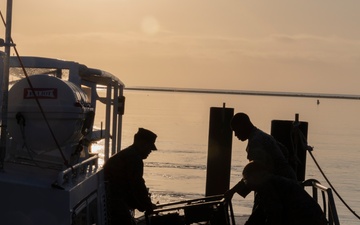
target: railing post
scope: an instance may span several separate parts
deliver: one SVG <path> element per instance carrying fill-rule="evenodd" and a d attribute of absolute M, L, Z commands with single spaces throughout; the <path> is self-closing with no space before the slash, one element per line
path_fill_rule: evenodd
<path fill-rule="evenodd" d="M 334 200 L 332 193 L 332 191 L 329 187 L 326 192 L 327 192 L 328 198 L 329 217 L 329 224 L 331 224 L 340 225 L 340 224 L 336 208 Z M 331 222 L 330 220 L 331 218 Z"/>

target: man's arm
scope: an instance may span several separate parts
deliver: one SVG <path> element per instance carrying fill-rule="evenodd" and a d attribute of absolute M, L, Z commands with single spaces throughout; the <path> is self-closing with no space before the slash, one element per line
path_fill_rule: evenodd
<path fill-rule="evenodd" d="M 153 206 L 148 190 L 145 184 L 145 180 L 143 178 L 143 164 L 142 160 L 134 160 L 132 163 L 131 171 L 129 171 L 129 177 L 134 200 L 138 210 L 143 211 L 148 211 L 152 210 Z"/>
<path fill-rule="evenodd" d="M 251 191 L 246 185 L 243 179 L 242 178 L 240 182 L 239 182 L 232 188 L 226 192 L 225 192 L 224 196 L 227 201 L 231 200 L 234 194 L 237 193 L 244 198 L 248 195 Z"/>

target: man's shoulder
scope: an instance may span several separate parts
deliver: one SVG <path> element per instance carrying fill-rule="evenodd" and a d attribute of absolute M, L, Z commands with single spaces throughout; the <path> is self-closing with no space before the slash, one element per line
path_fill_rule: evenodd
<path fill-rule="evenodd" d="M 131 148 L 129 147 L 126 148 L 118 152 L 110 157 L 105 165 L 113 162 L 116 161 L 120 160 L 127 157 L 131 152 L 130 153 Z"/>
<path fill-rule="evenodd" d="M 255 129 L 251 138 L 249 141 L 254 142 L 256 142 L 264 144 L 272 144 L 270 145 L 276 144 L 277 141 L 276 140 L 273 136 L 257 128 L 256 127 L 256 131 Z"/>
<path fill-rule="evenodd" d="M 134 146 L 130 145 L 132 146 L 129 146 L 123 149 L 111 157 L 113 158 L 117 158 L 126 157 L 128 155 L 130 155 L 134 153 Z"/>
<path fill-rule="evenodd" d="M 261 143 L 265 141 L 265 140 L 269 140 L 271 137 L 272 136 L 263 131 L 257 128 L 253 130 L 250 137 L 249 138 L 249 142 L 256 142 Z"/>
<path fill-rule="evenodd" d="M 256 127 L 251 131 L 250 136 L 250 138 L 255 139 L 260 137 L 268 135 L 266 133 L 260 129 Z"/>

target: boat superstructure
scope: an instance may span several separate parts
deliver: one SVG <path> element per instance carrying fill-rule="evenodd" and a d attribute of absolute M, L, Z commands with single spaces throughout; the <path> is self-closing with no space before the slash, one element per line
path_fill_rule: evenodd
<path fill-rule="evenodd" d="M 55 59 L 35 57 L 10 57 L 10 84 L 7 120 L 8 131 L 3 162 L 3 169 L 0 173 L 0 212 L 1 224 L 107 224 L 106 199 L 102 168 L 98 167 L 99 154 L 105 160 L 120 149 L 122 116 L 124 109 L 123 83 L 115 76 L 102 70 L 90 68 L 76 62 Z M 106 115 L 97 120 L 96 113 Z M 95 153 L 94 145 L 102 151 Z"/>

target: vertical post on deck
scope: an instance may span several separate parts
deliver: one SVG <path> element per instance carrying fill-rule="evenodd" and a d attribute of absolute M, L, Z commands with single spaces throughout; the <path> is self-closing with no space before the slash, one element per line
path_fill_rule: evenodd
<path fill-rule="evenodd" d="M 290 160 L 289 161 L 297 176 L 298 181 L 305 181 L 306 163 L 306 147 L 307 143 L 306 143 L 308 132 L 308 122 L 299 121 L 299 116 L 297 113 L 295 116 L 295 121 L 277 120 L 273 120 L 271 124 L 271 134 L 276 140 L 280 142 L 288 148 Z M 290 157 L 292 156 L 297 156 L 294 158 Z"/>
<path fill-rule="evenodd" d="M 231 164 L 232 144 L 232 131 L 230 125 L 230 123 L 234 113 L 234 108 L 226 108 L 224 103 L 222 108 L 220 107 L 210 107 L 209 133 L 208 148 L 207 166 L 206 189 L 205 196 L 221 195 L 229 189 L 230 181 Z"/>
<path fill-rule="evenodd" d="M 2 92 L 0 101 L 2 102 L 1 107 L 1 124 L 0 129 L 1 127 L 0 133 L 1 137 L 0 138 L 0 171 L 4 169 L 4 162 L 6 154 L 7 138 L 7 127 L 8 123 L 7 119 L 8 103 L 8 98 L 9 78 L 10 56 L 11 46 L 15 46 L 12 42 L 11 36 L 12 16 L 12 12 L 13 0 L 7 0 L 6 22 L 5 39 L 4 45 L 5 47 L 5 55 L 3 61 L 3 73 L 1 83 Z"/>

